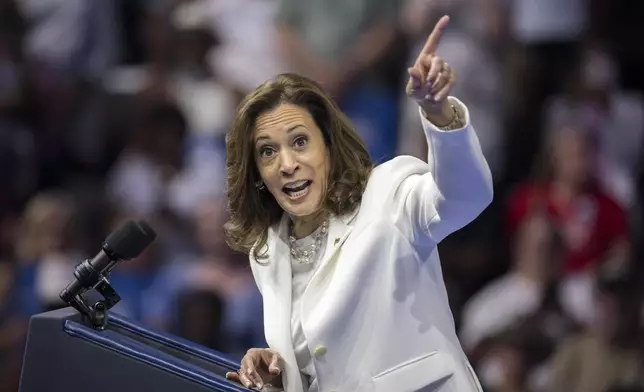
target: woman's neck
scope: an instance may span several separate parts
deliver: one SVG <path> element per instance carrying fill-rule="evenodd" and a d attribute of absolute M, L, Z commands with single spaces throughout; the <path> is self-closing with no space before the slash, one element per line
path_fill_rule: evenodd
<path fill-rule="evenodd" d="M 308 236 L 314 232 L 320 227 L 326 218 L 326 214 L 322 213 L 317 213 L 312 215 L 304 217 L 292 216 L 290 217 L 292 224 L 292 234 L 295 238 L 299 239 Z"/>

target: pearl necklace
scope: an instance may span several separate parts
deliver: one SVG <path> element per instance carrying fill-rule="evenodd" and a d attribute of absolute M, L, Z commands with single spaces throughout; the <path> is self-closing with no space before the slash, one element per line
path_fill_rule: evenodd
<path fill-rule="evenodd" d="M 321 247 L 322 242 L 328 231 L 328 220 L 325 220 L 319 229 L 316 230 L 313 234 L 313 244 L 300 248 L 296 244 L 297 239 L 292 235 L 289 236 L 291 258 L 299 264 L 308 264 L 312 263 Z"/>

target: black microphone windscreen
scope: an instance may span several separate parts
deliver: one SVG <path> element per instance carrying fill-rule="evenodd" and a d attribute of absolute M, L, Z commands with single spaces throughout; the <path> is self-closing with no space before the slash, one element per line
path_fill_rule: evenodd
<path fill-rule="evenodd" d="M 129 220 L 117 230 L 109 235 L 104 242 L 103 248 L 114 257 L 119 259 L 128 260 L 136 257 L 148 246 L 156 239 L 156 232 L 144 221 L 136 221 Z"/>

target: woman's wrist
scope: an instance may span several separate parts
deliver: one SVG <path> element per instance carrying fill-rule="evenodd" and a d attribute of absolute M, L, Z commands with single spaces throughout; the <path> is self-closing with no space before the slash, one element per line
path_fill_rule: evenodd
<path fill-rule="evenodd" d="M 448 99 L 444 99 L 439 105 L 435 104 L 421 105 L 421 108 L 426 119 L 433 124 L 438 127 L 444 127 L 450 124 L 454 119 L 456 115 L 452 106 Z"/>

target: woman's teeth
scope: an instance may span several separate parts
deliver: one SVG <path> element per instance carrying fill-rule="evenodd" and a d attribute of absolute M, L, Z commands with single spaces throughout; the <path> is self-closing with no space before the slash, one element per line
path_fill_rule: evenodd
<path fill-rule="evenodd" d="M 294 199 L 298 199 L 305 196 L 308 192 L 308 186 L 303 189 L 304 190 L 296 191 L 287 190 L 287 192 L 286 192 L 289 198 Z"/>
<path fill-rule="evenodd" d="M 311 183 L 310 181 L 304 181 L 293 184 L 293 186 L 284 186 L 284 192 L 292 199 L 298 199 L 306 195 L 308 192 L 309 187 Z"/>

